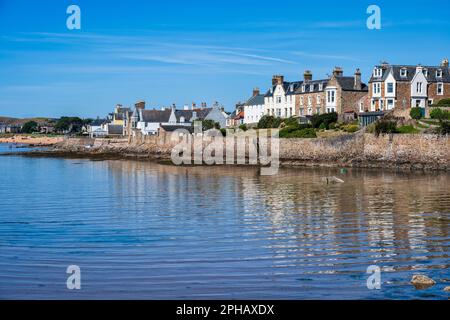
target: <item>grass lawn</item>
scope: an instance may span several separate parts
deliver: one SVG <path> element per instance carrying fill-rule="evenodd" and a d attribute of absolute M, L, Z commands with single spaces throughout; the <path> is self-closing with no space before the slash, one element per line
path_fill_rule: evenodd
<path fill-rule="evenodd" d="M 402 126 L 397 129 L 399 133 L 404 134 L 412 134 L 419 133 L 420 131 L 420 130 L 411 125 L 405 125 L 407 126 Z"/>

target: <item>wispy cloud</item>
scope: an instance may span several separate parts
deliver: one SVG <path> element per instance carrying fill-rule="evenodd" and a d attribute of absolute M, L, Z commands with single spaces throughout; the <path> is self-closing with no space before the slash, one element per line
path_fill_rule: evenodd
<path fill-rule="evenodd" d="M 323 54 L 321 53 L 311 53 L 298 51 L 292 53 L 295 55 L 316 59 L 320 59 L 322 60 L 324 59 L 340 61 L 340 60 L 355 61 L 361 61 L 351 56 L 343 55 Z"/>

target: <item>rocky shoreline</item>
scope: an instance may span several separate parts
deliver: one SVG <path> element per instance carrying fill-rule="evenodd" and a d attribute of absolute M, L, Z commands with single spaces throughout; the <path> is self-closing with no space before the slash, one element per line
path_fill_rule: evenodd
<path fill-rule="evenodd" d="M 364 134 L 332 139 L 280 139 L 280 167 L 315 167 L 366 168 L 404 170 L 450 171 L 450 141 L 448 137 L 417 135 L 399 135 L 374 138 L 373 135 Z M 25 152 L 19 152 L 21 156 L 41 157 L 86 158 L 96 160 L 113 160 L 128 159 L 154 161 L 171 163 L 171 151 L 174 145 L 166 142 L 160 143 L 153 141 L 130 142 L 126 139 L 74 139 L 65 140 L 57 143 L 44 150 L 36 150 Z"/>

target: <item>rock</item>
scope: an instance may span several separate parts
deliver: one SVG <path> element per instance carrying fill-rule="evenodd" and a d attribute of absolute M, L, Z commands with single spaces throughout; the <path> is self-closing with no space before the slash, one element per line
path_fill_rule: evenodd
<path fill-rule="evenodd" d="M 411 282 L 416 288 L 417 289 L 426 289 L 436 284 L 436 282 L 432 279 L 424 275 L 414 275 L 411 280 Z"/>
<path fill-rule="evenodd" d="M 343 180 L 338 178 L 334 176 L 332 177 L 325 177 L 321 179 L 327 183 L 327 184 L 334 183 L 344 183 L 344 181 Z"/>
<path fill-rule="evenodd" d="M 450 286 L 448 286 L 443 289 L 443 290 L 447 292 L 450 292 Z"/>

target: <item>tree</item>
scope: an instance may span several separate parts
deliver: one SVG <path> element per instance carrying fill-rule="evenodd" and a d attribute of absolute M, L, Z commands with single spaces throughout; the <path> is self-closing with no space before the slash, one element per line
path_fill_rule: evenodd
<path fill-rule="evenodd" d="M 207 119 L 209 120 L 203 120 L 201 121 L 202 127 L 202 131 L 206 131 L 211 129 L 215 129 L 220 130 L 220 124 L 217 122 Z M 191 124 L 194 125 L 194 123 Z M 196 120 L 195 122 L 197 122 Z"/>
<path fill-rule="evenodd" d="M 55 130 L 59 132 L 80 132 L 82 127 L 84 123 L 83 120 L 77 117 L 61 117 L 57 122 L 55 125 Z"/>
<path fill-rule="evenodd" d="M 26 133 L 28 134 L 39 131 L 38 130 L 38 126 L 37 122 L 33 121 L 29 121 L 25 123 L 22 128 L 22 133 Z"/>
<path fill-rule="evenodd" d="M 318 128 L 323 124 L 322 128 L 325 127 L 325 129 L 329 129 L 330 124 L 332 123 L 336 123 L 338 119 L 338 115 L 335 111 L 330 113 L 318 114 L 313 115 L 311 119 L 312 126 L 315 128 Z"/>
<path fill-rule="evenodd" d="M 410 111 L 410 115 L 412 119 L 418 120 L 422 118 L 422 109 L 419 107 L 412 107 Z"/>
<path fill-rule="evenodd" d="M 272 116 L 268 115 L 264 115 L 260 120 L 257 127 L 260 129 L 277 128 L 279 127 L 283 120 L 280 118 L 276 118 Z"/>
<path fill-rule="evenodd" d="M 395 121 L 381 119 L 375 123 L 375 134 L 377 137 L 381 134 L 387 134 L 396 133 L 397 131 L 397 126 Z"/>

